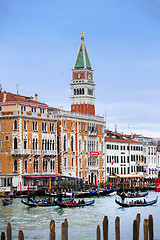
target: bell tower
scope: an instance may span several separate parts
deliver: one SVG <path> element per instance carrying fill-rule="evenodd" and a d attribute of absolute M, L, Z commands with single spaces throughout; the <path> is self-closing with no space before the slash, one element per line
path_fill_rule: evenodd
<path fill-rule="evenodd" d="M 72 72 L 72 79 L 70 84 L 71 86 L 71 111 L 76 112 L 87 114 L 95 115 L 95 84 L 93 80 L 93 72 L 90 61 L 88 55 L 84 40 L 84 33 L 82 33 L 81 41 L 80 44 Z"/>

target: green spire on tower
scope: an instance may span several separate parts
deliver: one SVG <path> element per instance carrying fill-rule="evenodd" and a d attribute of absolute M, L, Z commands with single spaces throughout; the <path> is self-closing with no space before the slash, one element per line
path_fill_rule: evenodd
<path fill-rule="evenodd" d="M 92 69 L 88 55 L 84 41 L 84 33 L 82 33 L 81 41 L 78 52 L 74 66 L 74 69 L 85 69 L 83 68 L 87 69 L 86 68 L 91 70 Z"/>

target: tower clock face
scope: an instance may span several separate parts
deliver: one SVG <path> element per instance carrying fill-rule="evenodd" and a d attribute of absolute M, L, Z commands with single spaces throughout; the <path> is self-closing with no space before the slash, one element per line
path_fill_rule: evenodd
<path fill-rule="evenodd" d="M 89 74 L 88 77 L 89 81 L 91 78 L 91 74 Z"/>
<path fill-rule="evenodd" d="M 78 74 L 78 79 L 82 78 L 81 77 L 81 74 Z"/>

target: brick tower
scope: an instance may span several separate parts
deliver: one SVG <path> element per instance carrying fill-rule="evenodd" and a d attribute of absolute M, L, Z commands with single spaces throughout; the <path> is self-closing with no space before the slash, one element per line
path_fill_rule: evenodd
<path fill-rule="evenodd" d="M 80 44 L 76 58 L 74 66 L 72 70 L 72 79 L 70 84 L 71 86 L 71 111 L 76 112 L 87 114 L 95 115 L 95 93 L 94 95 L 95 88 L 95 84 L 93 80 L 93 72 L 84 41 L 84 33 L 82 33 L 81 41 Z"/>

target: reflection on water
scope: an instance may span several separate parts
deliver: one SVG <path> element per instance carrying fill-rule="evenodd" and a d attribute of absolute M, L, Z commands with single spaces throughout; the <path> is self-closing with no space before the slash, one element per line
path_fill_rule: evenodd
<path fill-rule="evenodd" d="M 159 223 L 160 209 L 160 205 L 159 201 L 156 205 L 146 207 L 134 208 L 122 208 L 115 204 L 115 200 L 116 196 L 106 197 L 95 198 L 95 204 L 87 207 L 78 208 L 64 209 L 57 206 L 51 207 L 39 208 L 41 207 L 34 208 L 30 208 L 26 206 L 21 203 L 21 199 L 14 199 L 12 205 L 2 206 L 2 201 L 0 198 L 0 232 L 5 231 L 9 221 L 12 225 L 13 239 L 17 239 L 19 229 L 23 230 L 25 238 L 29 240 L 42 239 L 49 239 L 49 228 L 50 222 L 53 218 L 55 220 L 56 228 L 56 239 L 61 239 L 61 225 L 63 221 L 67 218 L 69 227 L 69 240 L 91 240 L 96 239 L 96 231 L 97 225 L 101 225 L 100 226 L 102 232 L 102 224 L 104 216 L 108 216 L 109 222 L 109 239 L 115 239 L 114 229 L 115 219 L 118 215 L 120 218 L 121 229 L 120 230 L 122 239 L 127 240 L 132 239 L 133 220 L 135 219 L 137 213 L 141 213 L 140 239 L 143 239 L 143 220 L 149 216 L 149 214 L 153 214 L 154 226 L 154 239 L 158 240 L 160 235 Z M 146 199 L 150 200 L 155 199 L 158 194 L 160 202 L 160 193 L 150 192 Z"/>

